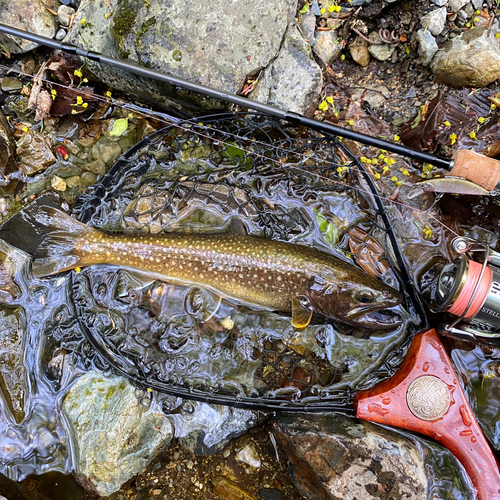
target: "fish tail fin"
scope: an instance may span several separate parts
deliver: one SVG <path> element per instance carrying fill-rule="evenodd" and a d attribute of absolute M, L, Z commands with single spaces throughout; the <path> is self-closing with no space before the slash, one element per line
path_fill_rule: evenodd
<path fill-rule="evenodd" d="M 96 231 L 88 226 L 76 220 L 60 210 L 53 207 L 45 206 L 41 206 L 37 208 L 32 217 L 38 229 L 44 234 L 44 238 L 42 242 L 35 252 L 32 270 L 34 276 L 44 276 L 56 274 L 63 271 L 86 265 L 75 252 L 75 244 L 77 240 Z"/>

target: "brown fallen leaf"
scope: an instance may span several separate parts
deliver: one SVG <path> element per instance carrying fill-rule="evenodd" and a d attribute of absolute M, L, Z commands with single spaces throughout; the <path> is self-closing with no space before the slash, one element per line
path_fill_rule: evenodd
<path fill-rule="evenodd" d="M 50 111 L 53 101 L 52 97 L 47 90 L 42 88 L 38 94 L 37 98 L 36 107 L 35 121 L 39 121 L 50 116 Z"/>
<path fill-rule="evenodd" d="M 355 256 L 357 264 L 372 277 L 381 278 L 392 272 L 391 268 L 388 263 L 385 256 L 385 252 L 381 245 L 372 237 L 367 233 L 358 227 L 354 227 L 348 231 L 350 252 Z"/>

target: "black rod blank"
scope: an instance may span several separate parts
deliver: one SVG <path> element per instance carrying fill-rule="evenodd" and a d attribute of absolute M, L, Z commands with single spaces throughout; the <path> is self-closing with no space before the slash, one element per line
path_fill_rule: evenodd
<path fill-rule="evenodd" d="M 129 61 L 125 61 L 81 48 L 77 46 L 25 31 L 0 23 L 0 32 L 27 40 L 65 52 L 134 73 L 143 77 L 149 78 L 176 86 L 219 100 L 233 104 L 281 119 L 297 125 L 303 125 L 322 133 L 335 135 L 394 153 L 400 154 L 423 163 L 429 163 L 441 168 L 451 169 L 452 164 L 451 160 L 440 158 L 431 154 L 420 151 L 382 139 L 310 118 L 294 112 L 287 111 L 236 95 L 231 94 L 202 85 L 197 84 L 141 66 Z"/>

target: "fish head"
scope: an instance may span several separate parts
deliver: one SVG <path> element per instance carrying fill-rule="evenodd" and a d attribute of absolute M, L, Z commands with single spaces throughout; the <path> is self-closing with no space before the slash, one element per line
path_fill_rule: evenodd
<path fill-rule="evenodd" d="M 396 310 L 391 310 L 401 304 L 403 296 L 399 291 L 388 286 L 382 282 L 362 272 L 362 279 L 354 280 L 333 280 L 315 277 L 310 285 L 308 296 L 314 310 L 326 316 L 357 327 L 373 330 L 382 330 L 394 328 L 400 325 L 402 321 Z"/>

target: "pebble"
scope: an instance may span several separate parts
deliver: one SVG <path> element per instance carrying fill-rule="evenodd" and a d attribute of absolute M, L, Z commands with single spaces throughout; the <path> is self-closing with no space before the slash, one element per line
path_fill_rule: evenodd
<path fill-rule="evenodd" d="M 425 66 L 429 65 L 434 56 L 438 50 L 438 46 L 436 41 L 430 32 L 424 29 L 418 30 L 416 38 L 419 44 L 419 50 L 420 60 L 421 64 Z"/>
<path fill-rule="evenodd" d="M 389 59 L 392 55 L 396 49 L 396 47 L 386 44 L 381 45 L 370 45 L 369 49 L 369 53 L 375 58 L 381 61 L 385 61 Z M 376 32 L 370 32 L 369 38 L 373 41 L 381 41 L 379 34 Z"/>
<path fill-rule="evenodd" d="M 22 89 L 23 85 L 21 81 L 19 80 L 6 77 L 1 80 L 0 84 L 2 91 L 7 92 L 11 92 L 16 91 Z"/>
<path fill-rule="evenodd" d="M 432 11 L 425 15 L 421 17 L 421 22 L 423 29 L 427 28 L 430 33 L 435 36 L 441 33 L 444 29 L 447 15 L 447 11 L 446 7 L 442 7 Z"/>
<path fill-rule="evenodd" d="M 449 0 L 449 6 L 452 12 L 457 12 L 461 10 L 468 2 L 469 4 L 469 0 Z"/>
<path fill-rule="evenodd" d="M 81 178 L 77 175 L 67 178 L 66 181 L 67 187 L 71 189 L 80 187 L 81 183 Z"/>
<path fill-rule="evenodd" d="M 66 36 L 67 32 L 64 28 L 60 28 L 57 32 L 55 38 L 55 39 L 60 41 L 64 39 Z"/>
<path fill-rule="evenodd" d="M 445 6 L 448 2 L 448 0 L 431 0 L 434 4 L 440 7 Z"/>
<path fill-rule="evenodd" d="M 61 26 L 68 27 L 70 23 L 70 17 L 74 15 L 76 10 L 71 7 L 64 5 L 60 5 L 57 12 L 58 16 L 59 22 Z"/>
<path fill-rule="evenodd" d="M 358 39 L 357 41 L 349 46 L 350 54 L 354 61 L 363 67 L 365 67 L 369 64 L 370 60 L 370 54 L 368 50 L 368 44 L 363 40 Z"/>
<path fill-rule="evenodd" d="M 467 14 L 464 12 L 466 11 L 459 11 L 457 15 L 456 23 L 459 28 L 460 28 L 464 27 L 466 22 L 467 22 Z"/>
<path fill-rule="evenodd" d="M 63 192 L 66 191 L 67 187 L 66 181 L 60 177 L 56 175 L 54 175 L 51 180 L 51 185 L 55 190 Z"/>
<path fill-rule="evenodd" d="M 472 0 L 472 4 L 475 10 L 482 10 L 483 8 L 483 0 Z"/>
<path fill-rule="evenodd" d="M 416 97 L 416 91 L 414 86 L 412 86 L 403 97 L 403 99 L 411 99 Z"/>

